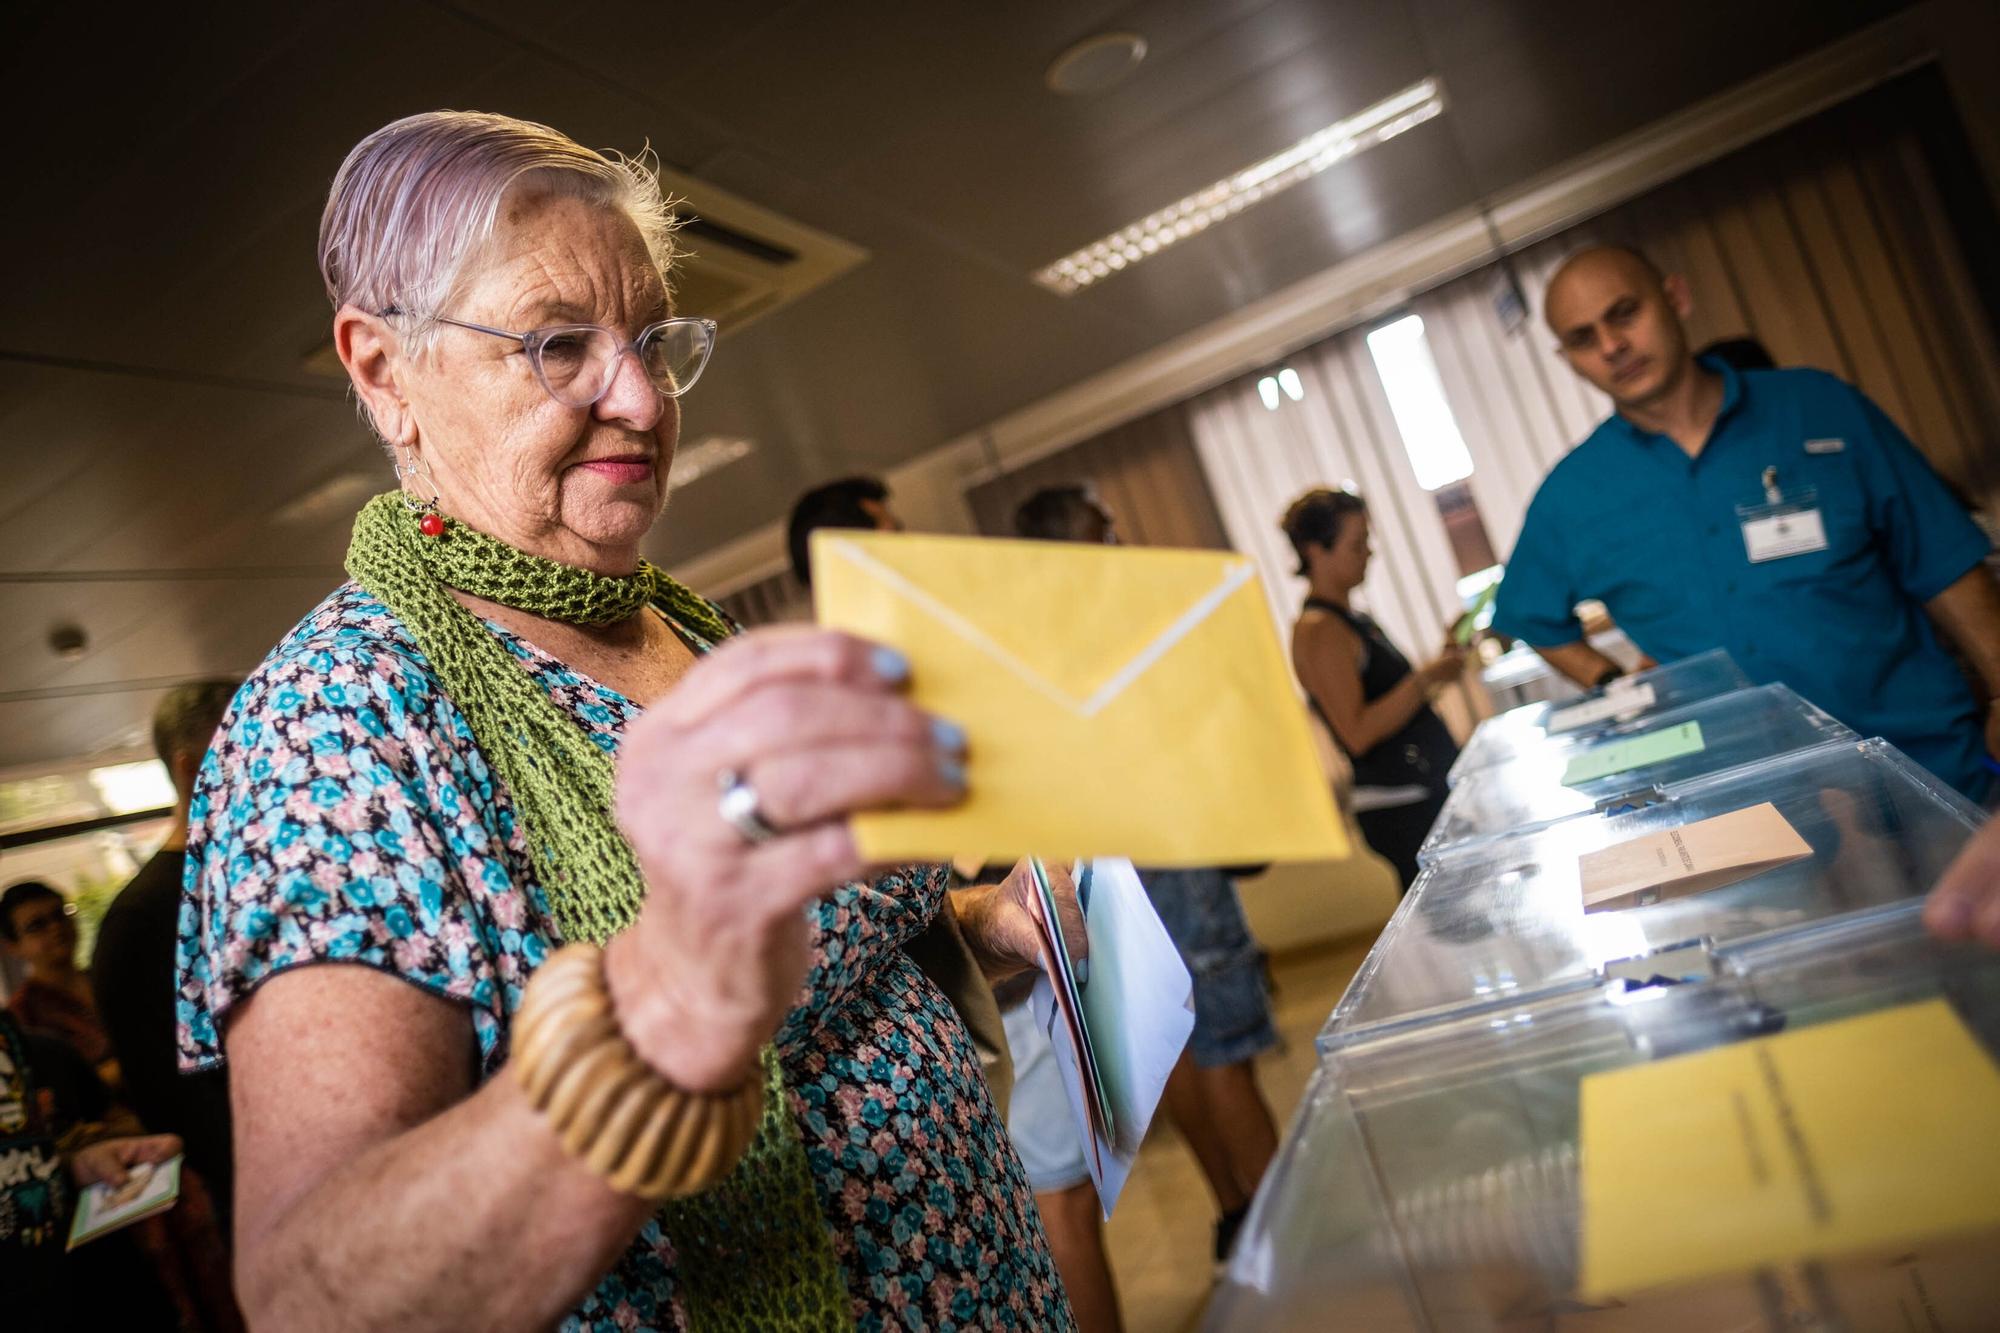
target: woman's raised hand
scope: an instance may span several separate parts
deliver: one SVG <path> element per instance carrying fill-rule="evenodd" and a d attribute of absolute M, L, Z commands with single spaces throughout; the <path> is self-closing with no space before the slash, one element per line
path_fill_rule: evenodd
<path fill-rule="evenodd" d="M 1454 643 L 1448 643 L 1443 651 L 1420 668 L 1418 674 L 1426 687 L 1437 688 L 1456 682 L 1463 673 L 1467 658 L 1467 651 Z"/>
<path fill-rule="evenodd" d="M 706 1091 L 737 1086 L 796 998 L 808 964 L 807 903 L 866 871 L 846 822 L 849 814 L 885 807 L 948 807 L 964 797 L 964 736 L 957 726 L 925 714 L 901 695 L 910 671 L 901 655 L 837 632 L 782 627 L 739 635 L 701 661 L 633 726 L 620 749 L 616 813 L 650 888 L 639 922 L 607 948 L 606 971 L 621 1023 L 639 1054 L 682 1087 Z M 725 817 L 720 802 L 731 783 L 740 784 L 737 822 Z"/>

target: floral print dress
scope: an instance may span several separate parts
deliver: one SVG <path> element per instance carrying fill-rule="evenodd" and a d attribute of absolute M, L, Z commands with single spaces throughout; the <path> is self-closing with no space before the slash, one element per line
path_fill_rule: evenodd
<path fill-rule="evenodd" d="M 508 1028 L 528 978 L 561 940 L 505 790 L 408 634 L 385 606 L 351 583 L 338 588 L 280 644 L 240 690 L 202 768 L 193 802 L 179 940 L 177 1029 L 184 1068 L 218 1065 L 224 1016 L 262 981 L 288 968 L 330 960 L 372 966 L 469 1009 L 485 1078 L 505 1063 Z M 813 908 L 813 963 L 799 1002 L 776 1036 L 799 1130 L 859 1329 L 1070 1329 L 1073 1325 L 1026 1182 L 956 1012 L 898 947 L 931 919 L 945 890 L 943 867 L 917 867 L 845 887 Z M 562 1327 L 581 1330 L 683 1329 L 671 1241 L 653 1220 Z M 489 626 L 552 698 L 602 748 L 614 754 L 638 707 L 494 624 Z"/>

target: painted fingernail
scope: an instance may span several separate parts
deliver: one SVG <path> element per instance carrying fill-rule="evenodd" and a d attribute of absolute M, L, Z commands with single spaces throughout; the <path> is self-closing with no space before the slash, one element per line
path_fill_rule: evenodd
<path fill-rule="evenodd" d="M 1075 979 L 1079 987 L 1087 986 L 1089 978 L 1089 962 L 1088 958 L 1074 960 L 1073 969 Z"/>
<path fill-rule="evenodd" d="M 952 752 L 962 751 L 966 747 L 967 737 L 962 727 L 952 721 L 942 718 L 934 718 L 931 723 L 931 731 L 935 746 L 943 751 Z"/>
<path fill-rule="evenodd" d="M 889 647 L 876 647 L 872 656 L 872 666 L 879 678 L 890 683 L 900 683 L 908 679 L 910 672 L 909 662 L 901 652 Z"/>
<path fill-rule="evenodd" d="M 939 761 L 939 772 L 947 784 L 955 788 L 962 789 L 968 784 L 965 766 L 955 758 L 944 758 Z"/>

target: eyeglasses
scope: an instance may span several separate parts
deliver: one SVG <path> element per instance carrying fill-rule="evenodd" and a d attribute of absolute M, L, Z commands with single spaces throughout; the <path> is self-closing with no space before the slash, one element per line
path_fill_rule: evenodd
<path fill-rule="evenodd" d="M 595 324 L 556 325 L 525 332 L 509 331 L 436 315 L 437 322 L 521 343 L 541 387 L 559 403 L 577 409 L 591 407 L 609 391 L 623 355 L 632 354 L 659 393 L 675 399 L 688 391 L 699 378 L 713 349 L 717 323 L 707 318 L 673 317 L 649 325 L 628 342 L 617 331 Z M 393 306 L 381 313 L 390 316 L 407 313 Z"/>

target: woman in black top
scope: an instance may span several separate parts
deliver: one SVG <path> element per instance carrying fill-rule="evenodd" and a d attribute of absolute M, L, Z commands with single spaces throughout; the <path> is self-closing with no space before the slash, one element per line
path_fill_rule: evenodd
<path fill-rule="evenodd" d="M 1428 702 L 1435 690 L 1458 678 L 1464 666 L 1464 651 L 1448 644 L 1439 656 L 1415 669 L 1369 616 L 1352 609 L 1351 594 L 1364 582 L 1370 557 L 1368 513 L 1363 499 L 1349 492 L 1315 489 L 1292 504 L 1281 525 L 1301 558 L 1300 573 L 1309 579 L 1310 592 L 1294 631 L 1292 661 L 1315 709 L 1353 764 L 1359 824 L 1370 845 L 1394 865 L 1406 890 L 1417 875 L 1417 851 L 1444 802 L 1447 775 L 1459 747 Z"/>

